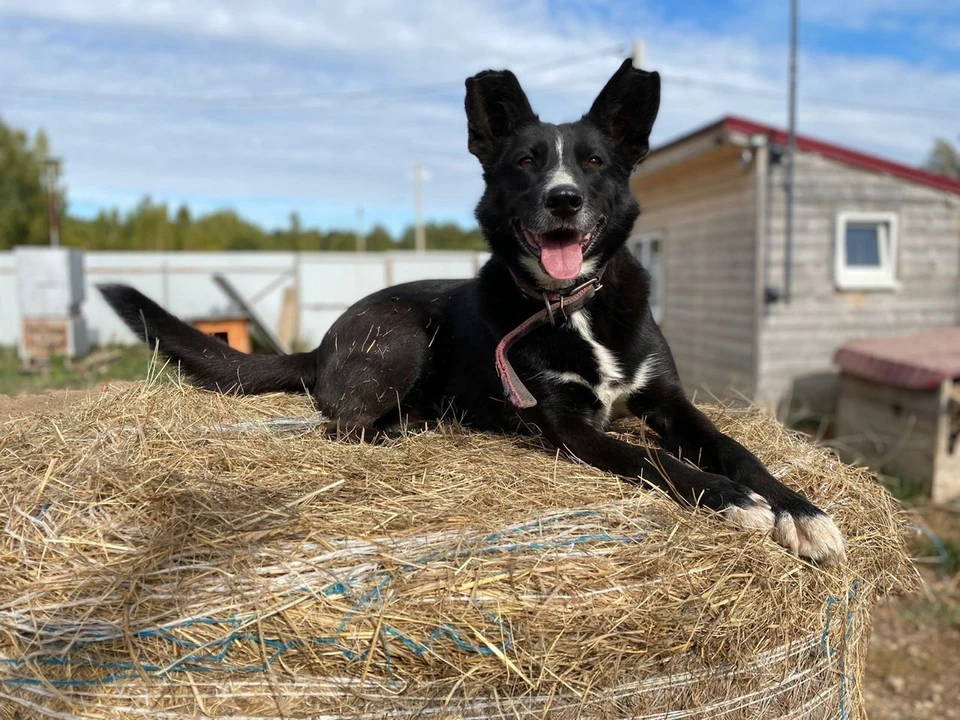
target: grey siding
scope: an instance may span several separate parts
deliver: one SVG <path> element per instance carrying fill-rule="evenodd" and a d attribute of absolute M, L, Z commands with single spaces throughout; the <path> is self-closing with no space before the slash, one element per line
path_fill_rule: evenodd
<path fill-rule="evenodd" d="M 892 387 L 843 373 L 839 377 L 836 435 L 832 442 L 844 458 L 853 462 L 865 462 L 878 471 L 929 486 L 933 476 L 940 417 L 940 389 L 921 391 Z"/>
<path fill-rule="evenodd" d="M 755 176 L 751 166 L 745 169 L 740 165 L 740 149 L 729 146 L 716 147 L 666 168 L 646 171 L 642 165 L 631 182 L 643 210 L 634 233 L 662 232 L 664 253 L 664 310 L 661 326 L 672 349 L 686 389 L 691 393 L 703 391 L 725 399 L 740 393 L 751 398 L 755 389 L 755 315 L 757 306 Z"/>
<path fill-rule="evenodd" d="M 834 407 L 837 377 L 832 358 L 837 347 L 855 338 L 890 335 L 957 324 L 960 269 L 960 214 L 957 197 L 896 178 L 861 170 L 808 153 L 797 154 L 793 297 L 789 304 L 778 303 L 767 307 L 761 322 L 758 397 L 764 403 L 782 405 L 791 399 L 817 412 L 831 412 Z M 836 213 L 849 210 L 895 212 L 899 219 L 897 278 L 901 287 L 888 291 L 845 291 L 835 288 L 833 267 Z M 783 287 L 784 217 L 783 165 L 770 169 L 767 198 L 767 283 Z"/>

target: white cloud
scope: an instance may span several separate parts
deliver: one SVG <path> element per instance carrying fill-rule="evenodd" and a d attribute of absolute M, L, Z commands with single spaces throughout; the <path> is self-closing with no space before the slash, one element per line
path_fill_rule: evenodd
<path fill-rule="evenodd" d="M 951 3 L 940 0 L 911 0 L 907 3 L 902 0 L 847 0 L 840 2 L 833 0 L 804 0 L 802 7 L 804 20 L 837 27 L 861 30 L 879 26 L 886 28 L 902 28 L 919 19 L 950 18 L 956 20 L 957 12 Z"/>
<path fill-rule="evenodd" d="M 670 81 L 677 76 L 779 91 L 785 84 L 785 48 L 746 33 L 723 36 L 641 13 L 630 22 L 622 10 L 614 23 L 580 19 L 545 3 L 387 2 L 314 3 L 310 2 L 67 0 L 27 3 L 0 0 L 0 25 L 8 39 L 0 48 L 0 89 L 9 122 L 48 129 L 57 152 L 65 156 L 70 195 L 87 205 L 149 193 L 157 198 L 192 198 L 201 206 L 229 202 L 264 219 L 275 219 L 285 198 L 309 217 L 350 218 L 358 204 L 366 205 L 370 224 L 382 217 L 395 225 L 412 215 L 411 167 L 421 161 L 433 171 L 425 193 L 430 214 L 467 220 L 481 189 L 478 164 L 466 151 L 462 98 L 463 78 L 485 67 L 514 67 L 544 120 L 579 118 L 619 60 L 613 53 L 550 70 L 553 61 L 590 55 L 643 34 L 651 64 L 665 72 L 664 101 L 654 140 L 661 141 L 729 112 L 781 124 L 785 115 L 784 98 L 739 93 L 716 87 L 689 86 Z M 803 92 L 857 102 L 950 109 L 960 106 L 960 75 L 883 57 L 850 59 L 836 54 L 804 53 L 801 67 Z M 913 162 L 921 160 L 934 135 L 951 135 L 951 122 L 830 108 L 818 103 L 801 104 L 801 122 L 805 132 Z M 10 87 L 48 89 L 53 99 L 6 95 Z M 371 97 L 353 94 L 410 87 L 438 86 L 436 93 L 388 92 Z M 82 95 L 86 92 L 140 94 L 141 100 Z M 210 99 L 253 95 L 254 101 Z"/>

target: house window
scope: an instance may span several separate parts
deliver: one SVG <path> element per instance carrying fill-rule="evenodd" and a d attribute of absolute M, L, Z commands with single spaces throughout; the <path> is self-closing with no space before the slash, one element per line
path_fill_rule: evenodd
<path fill-rule="evenodd" d="M 655 321 L 660 322 L 662 318 L 664 298 L 664 269 L 662 236 L 658 233 L 632 236 L 629 242 L 629 248 L 633 254 L 647 270 L 650 276 L 650 293 L 649 304 Z"/>
<path fill-rule="evenodd" d="M 897 216 L 893 213 L 871 212 L 842 212 L 837 215 L 835 250 L 835 282 L 839 289 L 896 289 L 896 266 L 898 231 Z"/>

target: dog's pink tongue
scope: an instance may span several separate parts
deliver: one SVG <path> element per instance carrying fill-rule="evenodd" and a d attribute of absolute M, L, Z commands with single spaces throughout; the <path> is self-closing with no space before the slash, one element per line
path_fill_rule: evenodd
<path fill-rule="evenodd" d="M 570 237 L 558 240 L 544 238 L 541 247 L 540 261 L 544 268 L 553 279 L 566 280 L 576 278 L 580 273 L 583 262 L 582 250 L 579 236 L 571 235 Z"/>

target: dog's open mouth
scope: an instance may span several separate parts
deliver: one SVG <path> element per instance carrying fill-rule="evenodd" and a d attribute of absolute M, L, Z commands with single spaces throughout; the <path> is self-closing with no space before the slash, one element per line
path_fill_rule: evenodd
<path fill-rule="evenodd" d="M 539 258 L 542 267 L 553 279 L 566 280 L 574 279 L 580 275 L 583 264 L 584 253 L 590 245 L 601 224 L 598 224 L 592 231 L 583 233 L 570 229 L 562 229 L 540 233 L 533 232 L 521 225 L 522 234 L 527 244 Z"/>

